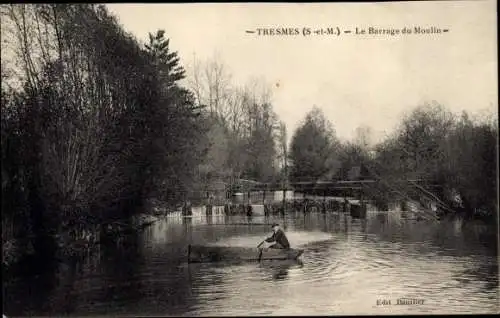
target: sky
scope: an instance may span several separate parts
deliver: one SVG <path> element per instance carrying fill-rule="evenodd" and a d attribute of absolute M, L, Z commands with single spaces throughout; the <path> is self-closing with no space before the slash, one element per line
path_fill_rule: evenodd
<path fill-rule="evenodd" d="M 192 63 L 194 54 L 199 59 L 209 59 L 216 55 L 230 71 L 235 82 L 243 84 L 251 78 L 261 78 L 272 86 L 272 101 L 276 114 L 287 124 L 289 138 L 313 105 L 321 108 L 341 139 L 353 139 L 357 127 L 367 125 L 373 129 L 372 140 L 378 141 L 391 132 L 405 113 L 426 102 L 438 102 L 454 112 L 465 110 L 474 113 L 487 110 L 497 114 L 497 69 L 496 1 L 486 0 L 465 1 L 377 3 L 324 3 L 294 4 L 290 3 L 192 4 L 107 4 L 108 9 L 117 16 L 121 25 L 140 40 L 145 41 L 149 32 L 164 28 L 172 49 L 178 52 L 184 65 Z M 297 28 L 301 35 L 262 35 L 244 32 L 260 28 Z M 304 28 L 315 30 L 331 28 L 342 31 L 340 35 L 302 35 Z M 411 29 L 412 34 L 369 34 L 370 29 Z M 416 34 L 414 27 L 448 29 L 448 32 Z M 365 30 L 366 34 L 356 34 L 356 29 Z"/>

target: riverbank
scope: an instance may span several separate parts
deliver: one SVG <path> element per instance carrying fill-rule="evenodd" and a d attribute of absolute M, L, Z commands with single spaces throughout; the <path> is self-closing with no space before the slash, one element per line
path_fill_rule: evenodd
<path fill-rule="evenodd" d="M 87 253 L 94 248 L 102 244 L 112 243 L 119 243 L 123 237 L 135 234 L 144 230 L 159 220 L 158 218 L 148 215 L 139 215 L 133 217 L 128 220 L 118 220 L 96 225 L 80 224 L 76 224 L 55 235 L 45 235 L 44 238 L 53 241 L 56 254 L 61 258 L 72 257 Z M 5 270 L 21 262 L 24 258 L 33 256 L 36 253 L 33 242 L 38 238 L 32 237 L 15 237 L 4 240 L 2 244 L 2 264 Z"/>

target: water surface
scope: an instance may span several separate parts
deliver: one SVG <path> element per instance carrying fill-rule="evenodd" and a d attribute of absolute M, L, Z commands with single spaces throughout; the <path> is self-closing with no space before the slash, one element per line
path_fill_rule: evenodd
<path fill-rule="evenodd" d="M 209 218 L 196 214 L 192 219 L 172 217 L 159 221 L 125 246 L 103 249 L 81 261 L 57 263 L 34 272 L 8 278 L 4 283 L 4 310 L 7 315 L 179 315 L 183 316 L 270 315 L 403 314 L 440 313 L 498 313 L 498 266 L 495 241 L 497 236 L 475 226 L 460 227 L 461 224 L 408 221 L 378 213 L 370 213 L 367 220 L 357 220 L 341 214 L 332 215 L 291 213 L 285 218 L 245 217 L 226 217 L 218 215 Z M 299 263 L 289 261 L 236 264 L 186 264 L 186 247 L 188 243 L 254 247 L 265 237 L 271 234 L 269 224 L 276 220 L 284 226 L 292 246 L 306 249 Z M 419 305 L 393 305 L 401 297 L 421 299 L 425 302 Z M 391 305 L 377 305 L 377 300 L 391 300 Z"/>

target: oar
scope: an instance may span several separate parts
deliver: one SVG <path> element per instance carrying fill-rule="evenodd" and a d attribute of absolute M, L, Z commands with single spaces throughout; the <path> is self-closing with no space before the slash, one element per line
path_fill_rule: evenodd
<path fill-rule="evenodd" d="M 264 244 L 265 241 L 263 241 L 256 247 L 259 249 L 259 253 L 258 262 L 262 261 L 261 260 L 262 255 L 263 251 L 263 250 L 264 249 L 260 248 L 262 244 Z"/>

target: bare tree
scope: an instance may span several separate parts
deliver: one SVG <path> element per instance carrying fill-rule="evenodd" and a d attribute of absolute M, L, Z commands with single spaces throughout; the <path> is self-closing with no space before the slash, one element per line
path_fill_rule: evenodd
<path fill-rule="evenodd" d="M 372 137 L 373 131 L 371 127 L 366 125 L 362 125 L 358 127 L 357 126 L 355 133 L 354 143 L 362 148 L 367 150 L 373 146 L 373 142 Z"/>

